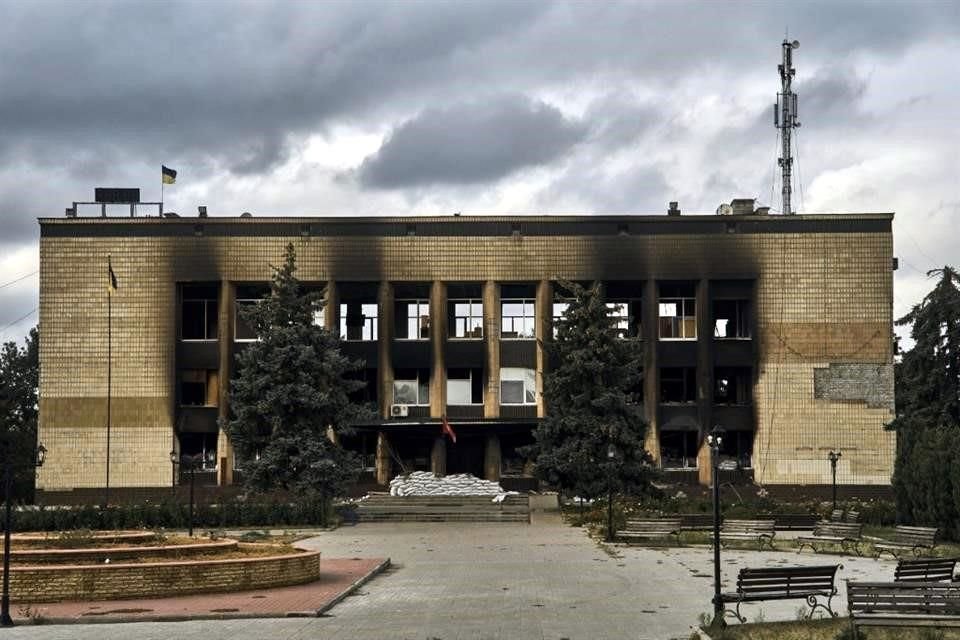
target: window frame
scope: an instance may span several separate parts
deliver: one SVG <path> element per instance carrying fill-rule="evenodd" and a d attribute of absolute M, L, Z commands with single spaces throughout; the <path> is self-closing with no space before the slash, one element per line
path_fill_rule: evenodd
<path fill-rule="evenodd" d="M 379 338 L 378 331 L 380 311 L 378 302 L 348 302 L 339 302 L 338 314 L 339 336 L 341 341 L 348 342 L 377 342 Z M 350 307 L 352 305 L 359 305 L 363 324 L 359 325 L 360 331 L 360 338 L 348 338 L 351 327 L 347 325 Z M 366 313 L 371 306 L 376 314 L 371 316 Z"/>
<path fill-rule="evenodd" d="M 501 367 L 500 372 L 500 404 L 510 406 L 535 406 L 537 402 L 536 377 L 536 370 L 523 367 Z M 504 399 L 504 382 L 519 382 L 523 385 L 521 394 L 522 398 L 522 402 L 506 402 Z M 524 372 L 519 374 L 513 373 L 510 375 L 518 375 L 522 377 L 510 377 L 504 372 Z M 528 371 L 532 376 L 527 375 Z M 531 399 L 527 399 L 529 395 Z"/>
<path fill-rule="evenodd" d="M 422 369 L 416 369 L 417 375 L 415 379 L 405 378 L 399 378 L 395 377 L 391 386 L 391 405 L 414 406 L 430 406 L 430 385 L 429 372 L 428 370 L 426 380 L 421 380 L 420 375 Z M 412 383 L 417 394 L 416 403 L 401 402 L 397 401 L 397 384 Z M 425 391 L 426 398 L 421 397 Z"/>
<path fill-rule="evenodd" d="M 500 300 L 500 336 L 501 340 L 519 341 L 536 339 L 536 300 L 531 298 L 509 298 Z M 505 329 L 508 319 L 512 329 L 518 319 L 525 328 L 529 319 L 530 330 L 530 334 L 526 335 L 515 331 L 508 332 L 518 334 L 507 336 Z M 521 305 L 521 316 L 505 315 L 505 305 L 514 305 L 518 304 Z M 526 315 L 529 307 L 530 315 Z"/>
<path fill-rule="evenodd" d="M 446 402 L 447 406 L 482 406 L 484 403 L 483 398 L 482 379 L 482 371 L 479 373 L 481 386 L 478 400 L 474 401 L 473 399 L 475 379 L 474 381 L 475 368 L 465 368 L 468 374 L 468 378 L 452 377 L 451 371 L 461 368 L 448 368 L 446 380 Z M 466 381 L 469 386 L 471 401 L 467 403 L 452 403 L 450 400 L 450 388 L 449 386 L 451 381 Z"/>
<path fill-rule="evenodd" d="M 749 299 L 741 298 L 735 299 L 715 299 L 713 302 L 713 338 L 716 340 L 752 340 L 752 331 L 750 313 L 751 304 Z M 736 305 L 733 317 L 727 320 L 733 320 L 735 327 L 735 332 L 739 334 L 742 332 L 737 329 L 741 329 L 744 335 L 722 336 L 718 335 L 718 327 L 717 323 L 720 318 L 717 313 L 716 305 L 719 303 Z"/>
<path fill-rule="evenodd" d="M 674 296 L 660 296 L 658 300 L 658 339 L 664 341 L 696 341 L 698 338 L 696 297 Z M 677 322 L 682 336 L 663 336 L 664 319 L 671 319 Z M 670 304 L 678 304 L 677 315 L 664 315 L 663 306 Z M 692 319 L 688 326 L 692 326 L 693 335 L 686 335 L 687 319 Z M 692 315 L 687 314 L 687 305 L 692 306 Z"/>
<path fill-rule="evenodd" d="M 407 335 L 402 337 L 398 335 L 394 339 L 405 341 L 429 341 L 432 323 L 432 317 L 429 299 L 417 298 L 395 300 L 396 306 L 400 306 L 405 312 L 404 318 Z M 417 325 L 417 337 L 410 337 L 410 322 L 419 321 Z M 411 317 L 410 312 L 411 307 L 415 307 L 417 311 L 417 315 Z M 425 327 L 421 324 L 424 317 L 427 321 Z M 426 315 L 422 315 L 423 308 L 426 308 Z M 423 334 L 425 330 L 426 335 Z"/>
<path fill-rule="evenodd" d="M 449 338 L 455 340 L 483 340 L 485 336 L 484 327 L 484 306 L 482 298 L 457 298 L 448 300 L 450 306 L 451 312 L 449 317 L 452 319 L 452 330 L 448 329 L 449 333 Z M 464 320 L 465 333 L 479 332 L 479 335 L 457 335 L 457 320 Z M 457 314 L 457 305 L 462 305 L 464 304 L 468 305 L 468 315 L 464 316 Z M 474 315 L 474 306 L 479 305 L 479 316 Z M 473 327 L 469 332 L 465 332 L 468 324 Z M 479 320 L 478 324 L 474 323 Z"/>
<path fill-rule="evenodd" d="M 259 336 L 249 337 L 239 337 L 238 332 L 242 321 L 245 326 L 247 321 L 243 321 L 240 315 L 240 311 L 241 307 L 259 304 L 263 298 L 243 298 L 234 300 L 234 342 L 257 342 L 261 339 Z M 249 327 L 252 331 L 254 327 Z"/>

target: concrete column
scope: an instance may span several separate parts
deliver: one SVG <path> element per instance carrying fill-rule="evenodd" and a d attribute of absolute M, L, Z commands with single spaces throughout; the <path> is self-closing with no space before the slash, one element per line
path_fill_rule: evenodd
<path fill-rule="evenodd" d="M 437 476 L 445 476 L 447 467 L 447 455 L 446 440 L 445 436 L 435 437 L 431 453 L 431 471 Z"/>
<path fill-rule="evenodd" d="M 696 296 L 697 355 L 697 369 L 696 374 L 698 411 L 700 426 L 698 460 L 698 474 L 701 485 L 709 485 L 711 473 L 710 450 L 706 440 L 706 435 L 713 427 L 713 361 L 713 330 L 710 285 L 709 279 L 702 279 L 697 283 Z"/>
<path fill-rule="evenodd" d="M 535 336 L 537 340 L 536 357 L 537 375 L 536 379 L 537 395 L 537 414 L 540 419 L 546 416 L 546 410 L 543 396 L 544 386 L 544 377 L 547 373 L 549 366 L 547 354 L 544 348 L 544 342 L 552 339 L 552 316 L 553 286 L 549 280 L 542 280 L 537 283 L 535 310 Z"/>
<path fill-rule="evenodd" d="M 431 318 L 430 331 L 433 359 L 433 363 L 430 382 L 430 416 L 434 418 L 441 418 L 446 413 L 446 373 L 445 346 L 448 334 L 447 319 L 447 293 L 446 284 L 441 281 L 434 281 L 431 286 L 430 299 L 430 312 Z"/>
<path fill-rule="evenodd" d="M 219 382 L 218 403 L 218 417 L 221 423 L 229 418 L 229 389 L 233 366 L 233 349 L 235 294 L 235 284 L 223 279 L 220 288 L 220 298 L 218 316 Z M 233 484 L 234 452 L 227 431 L 220 427 L 217 444 L 218 484 L 222 486 Z"/>
<path fill-rule="evenodd" d="M 499 482 L 501 475 L 501 449 L 499 436 L 496 434 L 489 434 L 486 436 L 484 460 L 484 476 L 486 480 Z"/>
<path fill-rule="evenodd" d="M 389 446 L 389 441 L 386 433 L 381 431 L 377 435 L 377 439 L 375 463 L 375 470 L 376 482 L 381 485 L 387 485 L 392 478 L 392 467 Z"/>
<path fill-rule="evenodd" d="M 327 281 L 325 292 L 325 309 L 324 318 L 325 328 L 336 335 L 339 335 L 339 298 L 337 284 L 333 279 Z"/>
<path fill-rule="evenodd" d="M 391 347 L 394 339 L 395 327 L 394 317 L 395 311 L 393 287 L 389 281 L 384 281 L 379 284 L 378 295 L 378 304 L 379 308 L 378 319 L 378 359 L 379 363 L 377 371 L 379 410 L 381 417 L 388 418 L 390 405 L 392 401 L 392 391 L 394 376 Z"/>
<path fill-rule="evenodd" d="M 659 336 L 658 289 L 657 282 L 652 278 L 644 283 L 642 306 L 642 332 L 644 344 L 644 402 L 645 418 L 648 424 L 645 440 L 645 445 L 658 467 L 661 463 L 659 429 L 659 376 L 658 353 Z"/>
<path fill-rule="evenodd" d="M 484 321 L 484 338 L 486 349 L 486 364 L 487 383 L 484 395 L 484 418 L 498 418 L 500 414 L 500 300 L 499 285 L 494 281 L 486 281 L 483 286 L 483 293 L 482 297 Z"/>

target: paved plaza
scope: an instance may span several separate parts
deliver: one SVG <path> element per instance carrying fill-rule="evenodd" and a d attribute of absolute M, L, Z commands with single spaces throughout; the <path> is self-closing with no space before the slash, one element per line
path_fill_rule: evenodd
<path fill-rule="evenodd" d="M 100 640 L 169 640 L 173 639 L 240 640 L 271 638 L 350 640 L 408 639 L 413 640 L 535 640 L 652 639 L 688 638 L 699 614 L 711 611 L 712 579 L 711 552 L 706 547 L 654 548 L 599 545 L 579 529 L 562 525 L 558 516 L 535 514 L 533 524 L 459 523 L 398 523 L 364 524 L 321 533 L 302 544 L 322 551 L 326 557 L 391 557 L 393 566 L 320 618 L 304 618 L 19 627 L 3 632 L 10 638 Z M 891 579 L 895 562 L 890 561 L 789 552 L 723 551 L 725 588 L 729 588 L 740 566 L 843 563 L 840 581 L 846 578 Z M 802 600 L 744 606 L 744 611 L 752 620 L 760 614 L 767 620 L 794 620 Z M 834 601 L 835 611 L 846 612 L 842 596 Z"/>

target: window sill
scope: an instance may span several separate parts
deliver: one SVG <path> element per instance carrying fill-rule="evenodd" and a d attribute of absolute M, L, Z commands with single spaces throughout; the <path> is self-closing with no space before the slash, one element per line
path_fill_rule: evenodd
<path fill-rule="evenodd" d="M 719 341 L 737 341 L 742 342 L 747 341 L 751 341 L 753 337 L 720 337 L 714 336 L 714 340 Z"/>
<path fill-rule="evenodd" d="M 447 339 L 453 341 L 480 341 L 484 340 L 484 336 L 476 337 L 466 337 L 452 336 Z"/>
<path fill-rule="evenodd" d="M 218 341 L 218 338 L 180 338 L 180 342 L 193 343 L 213 343 Z"/>
<path fill-rule="evenodd" d="M 699 339 L 696 337 L 680 338 L 659 337 L 658 340 L 666 342 L 695 342 Z"/>
<path fill-rule="evenodd" d="M 431 338 L 405 338 L 395 337 L 393 341 L 402 342 L 412 343 L 421 342 L 429 342 Z"/>

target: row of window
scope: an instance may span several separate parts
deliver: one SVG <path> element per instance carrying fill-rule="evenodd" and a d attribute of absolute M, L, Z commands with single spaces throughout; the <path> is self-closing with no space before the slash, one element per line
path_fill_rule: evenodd
<path fill-rule="evenodd" d="M 500 404 L 505 405 L 532 405 L 536 403 L 536 373 L 533 369 L 504 367 L 500 371 Z M 449 369 L 447 373 L 447 406 L 478 405 L 483 403 L 483 386 L 482 369 Z M 429 369 L 396 369 L 393 387 L 393 404 L 404 405 L 430 405 L 429 375 Z"/>
<path fill-rule="evenodd" d="M 744 367 L 717 367 L 714 372 L 714 404 L 746 405 L 751 403 L 751 369 Z M 180 403 L 186 406 L 217 406 L 219 382 L 217 370 L 182 370 L 180 377 Z M 665 367 L 660 369 L 660 402 L 666 404 L 688 404 L 696 402 L 696 370 L 691 367 Z M 447 405 L 483 404 L 483 376 L 481 368 L 450 368 L 447 372 Z M 393 404 L 430 405 L 429 369 L 417 369 L 397 368 L 394 373 Z M 525 368 L 503 367 L 500 371 L 501 404 L 536 404 L 536 374 L 533 369 Z M 641 387 L 637 386 L 637 395 L 642 396 Z M 375 380 L 368 380 L 368 385 L 376 385 Z"/>
<path fill-rule="evenodd" d="M 658 305 L 658 337 L 662 340 L 697 340 L 696 302 L 694 298 L 661 298 Z M 378 341 L 378 323 L 379 307 L 377 303 L 345 302 L 339 305 L 339 332 L 341 339 L 352 341 Z M 218 334 L 218 304 L 216 299 L 184 299 L 182 306 L 181 335 L 183 340 L 214 340 Z M 747 300 L 716 300 L 713 305 L 714 337 L 720 339 L 750 339 L 749 304 Z M 531 299 L 510 299 L 501 301 L 500 333 L 501 339 L 535 339 L 535 302 Z M 448 319 L 452 338 L 460 339 L 482 339 L 484 335 L 483 301 L 475 299 L 456 299 L 448 301 Z M 429 301 L 424 299 L 397 300 L 396 337 L 402 340 L 429 340 L 431 320 Z M 609 314 L 615 321 L 615 329 L 621 338 L 637 338 L 642 335 L 640 300 L 606 302 Z M 257 303 L 257 299 L 238 299 L 235 330 L 235 340 L 256 340 L 256 333 L 243 318 L 240 310 Z M 555 336 L 558 321 L 566 314 L 569 303 L 556 301 L 551 308 Z M 324 324 L 324 315 L 322 310 L 315 319 L 316 324 Z"/>

